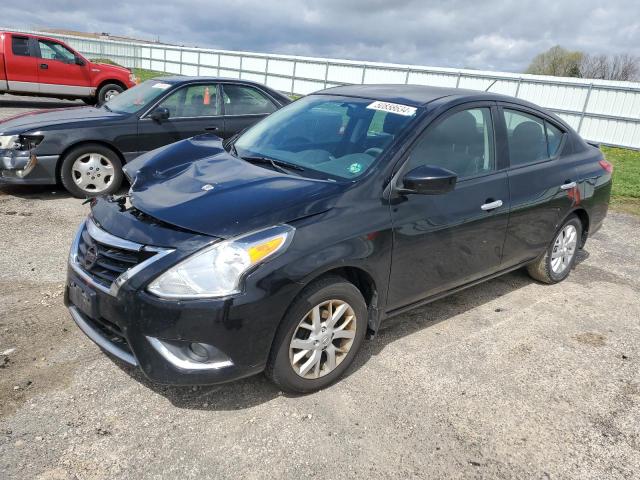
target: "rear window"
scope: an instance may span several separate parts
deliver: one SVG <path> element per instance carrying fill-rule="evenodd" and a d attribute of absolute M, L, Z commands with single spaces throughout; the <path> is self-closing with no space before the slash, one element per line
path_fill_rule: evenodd
<path fill-rule="evenodd" d="M 524 112 L 504 108 L 504 118 L 506 123 L 511 166 L 525 165 L 550 158 L 557 154 L 562 140 L 563 132 L 552 124 L 541 118 Z"/>
<path fill-rule="evenodd" d="M 24 37 L 12 36 L 12 51 L 14 55 L 23 56 L 30 56 L 29 43 L 29 37 Z"/>

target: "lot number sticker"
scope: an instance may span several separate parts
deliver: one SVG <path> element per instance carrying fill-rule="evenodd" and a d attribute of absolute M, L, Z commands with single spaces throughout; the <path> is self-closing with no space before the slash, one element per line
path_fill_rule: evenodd
<path fill-rule="evenodd" d="M 170 87 L 170 84 L 164 83 L 157 83 L 153 85 L 152 84 L 152 88 L 156 88 L 164 90 Z"/>
<path fill-rule="evenodd" d="M 368 109 L 378 110 L 405 116 L 413 116 L 416 112 L 417 108 L 405 105 L 379 101 L 375 101 L 367 106 Z"/>

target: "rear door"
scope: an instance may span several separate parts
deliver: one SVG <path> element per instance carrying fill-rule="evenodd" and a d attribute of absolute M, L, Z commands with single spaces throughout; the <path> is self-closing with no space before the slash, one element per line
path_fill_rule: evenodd
<path fill-rule="evenodd" d="M 566 135 L 561 126 L 551 119 L 534 110 L 517 105 L 504 103 L 500 107 L 500 129 L 504 131 L 505 147 L 509 153 L 509 165 L 508 173 L 511 202 L 511 210 L 504 251 L 504 262 L 506 266 L 514 265 L 538 256 L 550 242 L 559 224 L 571 210 L 578 195 L 576 185 L 576 168 L 561 155 L 566 139 Z"/>
<path fill-rule="evenodd" d="M 401 175 L 421 165 L 435 165 L 457 173 L 458 180 L 454 190 L 443 195 L 408 195 L 391 206 L 394 241 L 388 300 L 389 310 L 397 309 L 496 272 L 500 267 L 508 219 L 509 205 L 508 181 L 502 158 L 496 154 L 493 118 L 497 115 L 497 109 L 490 103 L 481 102 L 458 107 L 444 114 L 421 135 L 412 148 L 401 171 Z"/>
<path fill-rule="evenodd" d="M 7 76 L 8 89 L 18 92 L 39 93 L 38 72 L 35 41 L 31 37 L 7 33 L 5 35 L 5 65 Z"/>
<path fill-rule="evenodd" d="M 92 93 L 90 72 L 86 65 L 77 65 L 75 53 L 61 43 L 48 39 L 38 38 L 36 42 L 38 58 L 38 75 L 41 93 L 45 94 L 81 96 L 90 96 Z"/>
<path fill-rule="evenodd" d="M 225 83 L 222 86 L 223 109 L 225 117 L 225 129 L 222 136 L 226 138 L 230 137 L 250 126 L 256 123 L 260 120 L 278 109 L 277 105 L 263 92 L 254 86 Z"/>
<path fill-rule="evenodd" d="M 225 124 L 221 111 L 219 85 L 215 83 L 198 83 L 180 87 L 172 92 L 141 117 L 138 123 L 138 137 L 141 151 L 147 151 L 171 143 L 203 133 L 212 133 L 222 137 Z M 161 121 L 152 120 L 149 115 L 157 108 L 167 108 L 170 115 L 169 119 Z"/>

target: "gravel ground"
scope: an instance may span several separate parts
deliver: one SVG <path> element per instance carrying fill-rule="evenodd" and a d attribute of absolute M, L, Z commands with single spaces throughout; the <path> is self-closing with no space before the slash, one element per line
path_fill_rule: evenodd
<path fill-rule="evenodd" d="M 640 218 L 611 212 L 603 229 L 590 239 L 573 274 L 562 285 L 546 286 L 533 282 L 523 271 L 515 272 L 390 320 L 376 338 L 367 342 L 347 377 L 329 389 L 307 396 L 285 396 L 260 376 L 217 387 L 176 388 L 151 385 L 137 371 L 109 359 L 76 328 L 61 302 L 66 256 L 74 230 L 88 209 L 59 189 L 0 187 L 0 292 L 0 479 L 283 478 L 534 478 L 627 479 L 640 477 Z"/>

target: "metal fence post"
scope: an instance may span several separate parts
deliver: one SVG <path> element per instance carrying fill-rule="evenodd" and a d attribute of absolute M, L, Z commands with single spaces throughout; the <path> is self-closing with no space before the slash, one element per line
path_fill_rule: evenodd
<path fill-rule="evenodd" d="M 519 77 L 517 83 L 516 89 L 514 97 L 518 97 L 521 84 L 522 80 L 522 77 Z"/>
<path fill-rule="evenodd" d="M 270 58 L 268 56 L 266 59 L 265 71 L 264 78 L 264 83 L 266 86 L 267 82 L 269 69 L 269 62 Z"/>
<path fill-rule="evenodd" d="M 582 110 L 577 130 L 577 133 L 580 133 L 583 122 L 586 112 L 593 87 L 593 83 L 592 82 L 589 86 L 585 100 Z"/>
<path fill-rule="evenodd" d="M 294 93 L 294 86 L 296 74 L 297 65 L 297 61 L 295 59 L 294 61 L 293 70 L 291 82 L 291 95 L 295 94 Z"/>
<path fill-rule="evenodd" d="M 325 65 L 325 71 L 324 82 L 324 86 L 325 90 L 327 88 L 327 84 L 329 67 L 329 62 L 326 62 Z"/>
<path fill-rule="evenodd" d="M 406 72 L 405 79 L 405 84 L 408 84 L 409 82 L 409 76 L 412 68 L 408 67 Z"/>
<path fill-rule="evenodd" d="M 364 65 L 363 65 L 361 81 L 361 84 L 365 84 L 366 66 L 367 68 L 366 64 Z"/>
<path fill-rule="evenodd" d="M 460 80 L 461 80 L 462 72 L 459 71 L 457 77 L 456 84 L 456 88 L 459 88 Z"/>

